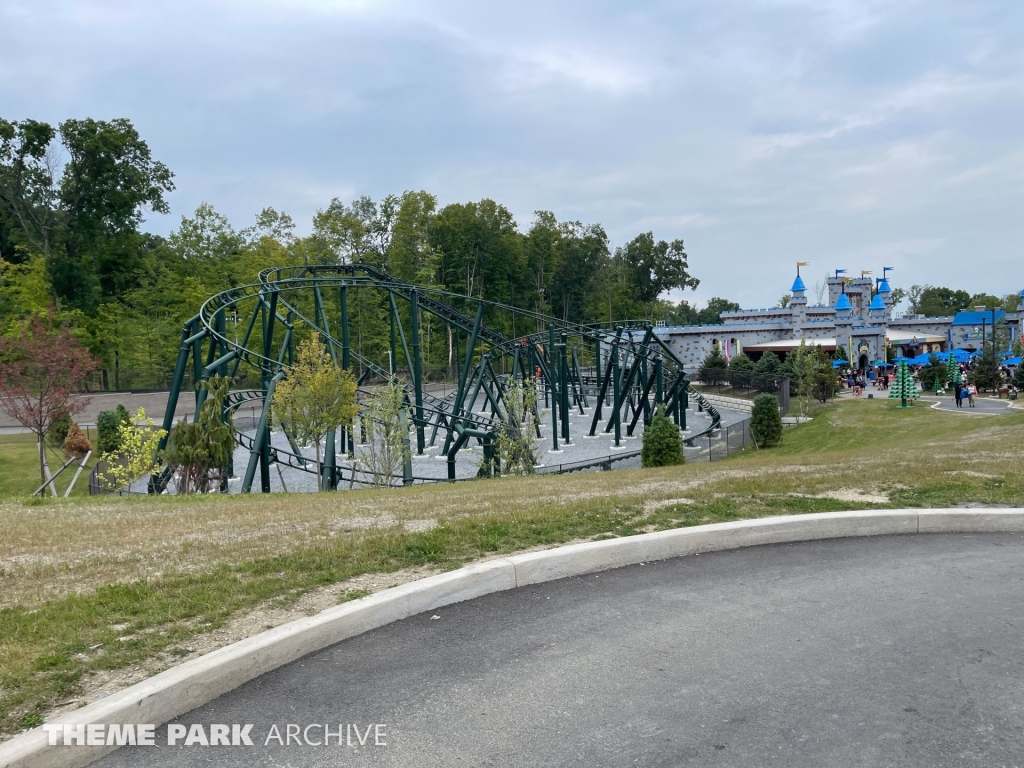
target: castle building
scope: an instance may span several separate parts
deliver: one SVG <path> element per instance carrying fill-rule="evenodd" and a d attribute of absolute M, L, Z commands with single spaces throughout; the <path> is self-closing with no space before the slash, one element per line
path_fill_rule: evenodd
<path fill-rule="evenodd" d="M 992 310 L 967 310 L 943 317 L 896 316 L 893 311 L 892 291 L 886 276 L 877 280 L 865 276 L 848 280 L 837 276 L 827 280 L 829 300 L 828 305 L 809 305 L 805 283 L 798 273 L 792 285 L 788 307 L 737 310 L 722 313 L 722 323 L 710 325 L 665 326 L 654 329 L 687 367 L 697 367 L 715 347 L 729 358 L 742 352 L 755 360 L 769 350 L 783 358 L 805 341 L 808 348 L 818 346 L 830 352 L 840 346 L 845 349 L 855 367 L 866 368 L 876 361 L 960 349 L 974 351 L 981 348 L 983 338 L 991 338 Z M 1006 321 L 1012 340 L 1019 337 L 1024 316 L 1024 291 L 1020 291 L 1017 312 L 1008 314 L 1001 310 L 994 310 L 995 322 Z"/>

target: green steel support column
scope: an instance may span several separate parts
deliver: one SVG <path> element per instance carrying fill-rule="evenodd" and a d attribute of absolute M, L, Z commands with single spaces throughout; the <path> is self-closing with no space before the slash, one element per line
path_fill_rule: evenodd
<path fill-rule="evenodd" d="M 425 446 L 424 432 L 422 378 L 420 356 L 419 311 L 419 294 L 414 288 L 411 292 L 411 308 L 412 326 L 413 380 L 415 403 L 414 425 L 416 430 L 417 440 L 417 455 L 423 455 Z"/>
<path fill-rule="evenodd" d="M 656 380 L 655 403 L 656 407 L 664 403 L 664 381 L 663 364 L 661 354 L 656 354 L 654 361 L 654 376 Z"/>
<path fill-rule="evenodd" d="M 640 387 L 643 389 L 644 395 L 641 401 L 643 411 L 644 427 L 649 426 L 651 417 L 651 413 L 650 404 L 647 395 L 651 388 L 649 375 L 647 356 L 647 351 L 645 348 L 644 355 L 640 362 L 641 366 L 640 373 Z"/>
<path fill-rule="evenodd" d="M 197 319 L 194 326 L 192 351 L 193 363 L 193 385 L 194 395 L 197 406 L 194 416 L 194 422 L 198 417 L 198 405 L 199 393 L 198 384 L 201 378 L 203 365 L 202 348 L 202 342 L 205 337 L 205 331 L 201 319 Z"/>
<path fill-rule="evenodd" d="M 414 484 L 413 476 L 408 424 L 408 410 L 403 408 L 400 414 L 400 418 L 402 427 L 402 448 L 404 460 L 403 463 L 403 486 L 410 486 Z"/>
<path fill-rule="evenodd" d="M 319 478 L 319 489 L 337 490 L 337 482 L 336 447 L 337 430 L 333 429 L 327 433 L 325 443 L 325 455 L 321 474 Z"/>
<path fill-rule="evenodd" d="M 255 305 L 243 338 L 239 346 L 244 349 L 248 347 L 248 343 L 252 332 L 254 328 L 256 320 L 261 310 L 261 302 L 257 302 Z M 230 375 L 233 378 L 237 376 L 238 369 L 242 361 L 241 356 L 236 359 Z"/>
<path fill-rule="evenodd" d="M 627 429 L 627 435 L 632 436 L 639 420 L 641 416 L 645 416 L 645 427 L 650 425 L 647 416 L 649 409 L 641 408 L 635 408 L 633 417 Z M 642 393 L 641 397 L 643 402 L 648 402 L 648 398 L 651 390 L 655 384 L 655 377 L 653 376 L 647 378 L 643 385 Z"/>
<path fill-rule="evenodd" d="M 620 447 L 621 441 L 621 377 L 619 359 L 618 340 L 612 345 L 613 371 L 613 392 L 614 398 L 612 420 L 614 426 L 615 442 L 615 447 Z"/>
<path fill-rule="evenodd" d="M 556 372 L 558 368 L 557 356 L 558 352 L 555 346 L 555 328 L 553 323 L 549 324 L 548 389 L 550 393 L 550 405 L 552 416 L 552 451 L 559 451 L 558 442 L 559 427 L 558 404 L 559 399 L 555 381 Z"/>
<path fill-rule="evenodd" d="M 264 356 L 268 361 L 273 359 L 273 341 L 279 294 L 277 290 L 272 290 L 269 301 L 264 336 Z M 260 460 L 260 470 L 261 492 L 270 493 L 270 461 L 271 457 L 270 442 L 270 428 L 268 422 L 261 444 L 259 456 Z M 269 390 L 265 398 L 265 407 L 269 418 L 270 396 Z M 270 362 L 265 362 L 269 374 Z M 275 379 L 271 378 L 272 384 Z"/>
<path fill-rule="evenodd" d="M 217 344 L 218 352 L 222 359 L 227 352 L 227 346 L 225 338 L 226 332 L 225 307 L 222 305 L 217 311 L 214 316 L 215 324 L 215 330 L 218 335 L 218 340 Z M 222 376 L 226 376 L 227 372 L 226 362 L 216 370 L 216 374 Z"/>
<path fill-rule="evenodd" d="M 158 445 L 158 455 L 166 448 L 173 425 L 174 412 L 179 398 L 185 371 L 192 346 L 191 330 L 197 318 L 192 318 L 184 324 L 181 334 L 181 341 L 163 420 L 162 427 L 165 433 Z M 162 484 L 152 475 L 149 486 L 149 493 L 160 493 L 163 489 Z"/>
<path fill-rule="evenodd" d="M 580 415 L 585 415 L 585 408 L 589 407 L 589 402 L 586 395 L 582 379 L 582 369 L 579 363 L 579 356 L 575 347 L 573 347 L 572 354 L 574 375 L 574 379 L 578 387 L 578 402 L 580 409 Z"/>
<path fill-rule="evenodd" d="M 592 438 L 596 433 L 596 427 L 602 418 L 603 410 L 603 406 L 605 399 L 613 373 L 613 362 L 609 353 L 605 372 L 602 377 L 598 371 L 599 379 L 601 383 L 595 404 L 595 409 L 590 430 L 588 433 Z"/>
<path fill-rule="evenodd" d="M 321 331 L 326 338 L 327 342 L 328 352 L 337 365 L 338 357 L 334 342 L 333 335 L 330 330 L 322 297 L 319 284 L 314 284 L 314 323 Z"/>
<path fill-rule="evenodd" d="M 653 336 L 653 330 L 649 328 L 640 347 L 639 356 L 630 341 L 630 349 L 633 353 L 633 363 L 630 367 L 629 373 L 625 381 L 620 381 L 615 398 L 613 417 L 621 419 L 621 410 L 624 400 L 633 394 L 633 384 L 639 372 L 638 359 L 646 356 L 651 336 Z M 609 420 L 606 431 L 613 425 Z"/>
<path fill-rule="evenodd" d="M 389 372 L 392 377 L 396 374 L 396 355 L 397 351 L 396 344 L 396 330 L 395 325 L 396 321 L 395 312 L 396 312 L 393 291 L 388 290 L 389 300 L 390 339 Z"/>
<path fill-rule="evenodd" d="M 242 493 L 250 493 L 254 481 L 257 464 L 260 463 L 265 452 L 269 457 L 269 447 L 264 451 L 264 445 L 269 443 L 269 428 L 270 402 L 278 381 L 284 378 L 284 373 L 280 372 L 269 380 L 260 419 L 254 437 L 254 441 L 242 486 Z M 266 480 L 269 486 L 269 467 Z"/>
<path fill-rule="evenodd" d="M 679 408 L 679 428 L 685 431 L 687 429 L 686 416 L 686 411 L 689 406 L 688 402 L 689 398 L 689 384 L 684 372 L 681 378 L 681 400 Z"/>
<path fill-rule="evenodd" d="M 560 380 L 559 391 L 561 398 L 561 412 L 562 436 L 567 446 L 571 443 L 569 424 L 569 414 L 570 408 L 568 358 L 567 334 L 563 332 L 560 337 L 559 359 L 560 357 L 559 376 Z"/>
<path fill-rule="evenodd" d="M 342 338 L 341 364 L 342 370 L 350 370 L 350 349 L 349 318 L 347 296 L 347 286 L 342 285 L 339 290 Z M 344 427 L 341 430 L 341 441 L 340 450 L 343 454 L 347 453 L 354 454 L 354 441 L 348 428 Z"/>
<path fill-rule="evenodd" d="M 412 371 L 412 358 L 410 354 L 404 331 L 395 301 L 393 295 L 390 296 L 391 309 L 397 325 L 407 365 L 411 374 Z M 397 362 L 395 367 L 397 368 Z"/>
<path fill-rule="evenodd" d="M 452 404 L 451 422 L 444 446 L 443 453 L 448 455 L 453 446 L 453 434 L 455 426 L 461 416 L 462 408 L 466 393 L 472 360 L 479 331 L 482 321 L 484 307 L 481 302 L 478 307 L 473 329 L 468 340 L 464 364 L 460 372 L 458 389 Z M 454 474 L 449 478 L 454 480 Z"/>

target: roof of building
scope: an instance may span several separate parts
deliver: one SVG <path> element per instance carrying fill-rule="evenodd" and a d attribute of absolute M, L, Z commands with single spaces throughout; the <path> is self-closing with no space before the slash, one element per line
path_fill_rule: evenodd
<path fill-rule="evenodd" d="M 955 314 L 953 321 L 953 325 L 981 325 L 985 323 L 991 324 L 992 320 L 992 310 L 986 310 L 984 311 L 962 311 Z M 997 322 L 1004 317 L 1005 313 L 1002 309 L 995 309 L 995 318 Z"/>
<path fill-rule="evenodd" d="M 803 281 L 801 276 L 798 274 L 795 279 L 791 289 L 792 292 L 802 291 L 806 291 L 806 287 Z"/>
<path fill-rule="evenodd" d="M 876 293 L 871 302 L 869 306 L 869 310 L 885 310 L 886 307 L 880 293 Z"/>
<path fill-rule="evenodd" d="M 878 284 L 878 293 L 891 293 L 891 289 L 888 282 L 886 278 L 882 278 Z"/>
<path fill-rule="evenodd" d="M 843 310 L 852 310 L 852 305 L 849 299 L 845 293 L 841 293 L 836 303 L 834 308 L 838 311 Z"/>

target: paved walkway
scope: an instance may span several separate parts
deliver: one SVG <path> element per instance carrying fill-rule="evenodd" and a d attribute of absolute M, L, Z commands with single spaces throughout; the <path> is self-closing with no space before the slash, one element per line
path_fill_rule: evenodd
<path fill-rule="evenodd" d="M 179 719 L 178 723 L 253 723 L 254 747 L 166 747 L 165 728 L 158 729 L 158 748 L 124 748 L 95 764 L 104 768 L 144 766 L 433 766 L 771 766 L 787 768 L 842 766 L 1020 766 L 1024 751 L 1024 580 L 1021 576 L 1024 536 L 995 534 L 876 537 L 768 546 L 682 558 L 503 592 L 414 617 L 364 634 L 265 675 Z M 323 723 L 387 723 L 387 747 L 263 746 L 271 727 Z"/>
<path fill-rule="evenodd" d="M 1011 406 L 1017 405 L 1015 401 L 994 398 L 983 395 L 975 397 L 975 406 L 971 408 L 966 398 L 962 403 L 961 409 L 956 407 L 955 400 L 951 395 L 943 397 L 928 396 L 920 398 L 922 402 L 937 410 L 950 411 L 972 415 L 978 415 L 982 414 L 995 415 L 1010 413 Z"/>

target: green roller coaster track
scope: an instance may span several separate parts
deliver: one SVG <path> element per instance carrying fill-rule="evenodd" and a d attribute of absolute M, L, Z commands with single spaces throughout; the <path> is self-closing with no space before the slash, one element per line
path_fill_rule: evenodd
<path fill-rule="evenodd" d="M 719 412 L 691 386 L 681 362 L 647 323 L 625 322 L 606 325 L 580 325 L 523 309 L 403 282 L 363 263 L 263 269 L 256 283 L 214 294 L 184 326 L 163 427 L 169 433 L 190 361 L 195 384 L 196 418 L 207 392 L 197 384 L 216 375 L 237 378 L 241 370 L 259 372 L 260 388 L 230 392 L 224 414 L 246 407 L 260 409 L 254 435 L 236 429 L 236 440 L 249 454 L 241 490 L 250 493 L 258 470 L 262 492 L 270 492 L 270 468 L 274 463 L 316 475 L 316 466 L 289 440 L 291 451 L 270 444 L 270 401 L 277 383 L 287 375 L 298 335 L 317 334 L 335 363 L 354 373 L 362 396 L 368 395 L 368 381 L 398 378 L 404 387 L 415 433 L 413 452 L 419 455 L 442 439 L 448 479 L 455 481 L 457 453 L 474 439 L 489 459 L 499 428 L 507 417 L 501 395 L 511 379 L 536 376 L 545 407 L 550 410 L 552 447 L 571 440 L 569 410 L 594 407 L 588 435 L 613 434 L 616 448 L 660 407 L 684 430 L 690 397 L 710 416 L 710 427 L 685 439 L 687 444 L 720 428 Z M 455 335 L 458 361 L 458 385 L 447 397 L 438 397 L 424 390 L 420 327 L 425 312 L 437 318 Z M 350 297 L 357 291 L 373 291 L 389 315 L 390 351 L 387 369 L 355 352 L 351 343 Z M 352 435 L 344 430 L 328 433 L 323 468 L 325 488 L 358 482 L 355 469 L 338 460 L 354 448 Z M 483 323 L 485 314 L 508 313 L 537 330 L 510 338 Z M 574 470 L 638 455 L 636 450 L 571 466 Z M 168 470 L 153 475 L 150 492 L 162 492 L 170 480 Z M 408 460 L 400 479 L 405 485 L 424 479 L 414 477 Z M 227 317 L 235 319 L 236 338 L 226 332 Z M 454 308 L 454 304 L 476 309 L 474 318 Z M 486 412 L 472 408 L 483 395 Z M 242 318 L 247 318 L 241 340 L 236 335 Z M 400 376 L 398 362 L 403 357 L 407 373 Z"/>

